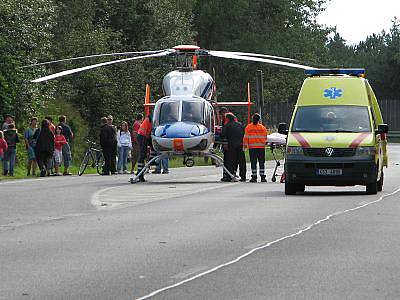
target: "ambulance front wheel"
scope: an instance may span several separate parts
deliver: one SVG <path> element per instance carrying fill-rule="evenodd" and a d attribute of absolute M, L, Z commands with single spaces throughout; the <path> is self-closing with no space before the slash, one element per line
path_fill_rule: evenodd
<path fill-rule="evenodd" d="M 378 182 L 372 182 L 374 183 L 367 184 L 366 187 L 366 194 L 369 195 L 373 195 L 377 194 L 378 190 Z"/>
<path fill-rule="evenodd" d="M 377 189 L 380 193 L 381 192 L 383 188 L 384 174 L 382 169 L 381 176 L 381 177 L 377 184 Z"/>
<path fill-rule="evenodd" d="M 305 185 L 303 184 L 298 184 L 290 183 L 286 181 L 285 182 L 285 194 L 288 195 L 296 195 L 297 192 L 304 192 L 305 190 Z"/>

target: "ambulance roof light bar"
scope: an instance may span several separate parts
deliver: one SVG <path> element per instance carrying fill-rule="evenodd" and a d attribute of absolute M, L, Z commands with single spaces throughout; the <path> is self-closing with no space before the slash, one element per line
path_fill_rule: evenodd
<path fill-rule="evenodd" d="M 349 75 L 361 77 L 365 77 L 365 69 L 361 68 L 348 68 L 346 69 L 313 69 L 305 70 L 305 75 L 308 76 L 333 75 Z"/>

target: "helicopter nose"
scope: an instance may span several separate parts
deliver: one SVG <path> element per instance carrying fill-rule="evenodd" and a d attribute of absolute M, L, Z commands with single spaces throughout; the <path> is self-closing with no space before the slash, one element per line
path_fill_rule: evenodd
<path fill-rule="evenodd" d="M 204 130 L 202 130 L 201 126 L 197 125 L 197 124 L 181 122 L 176 122 L 176 123 L 160 126 L 157 127 L 155 131 L 155 136 L 165 138 L 187 138 L 199 136 L 203 134 L 204 134 Z"/>

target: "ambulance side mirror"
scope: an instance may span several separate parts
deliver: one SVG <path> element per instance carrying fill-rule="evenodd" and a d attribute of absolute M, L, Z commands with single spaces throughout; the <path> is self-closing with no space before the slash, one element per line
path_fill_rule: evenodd
<path fill-rule="evenodd" d="M 285 135 L 288 135 L 288 127 L 286 123 L 279 123 L 278 128 L 278 133 Z"/>
<path fill-rule="evenodd" d="M 379 124 L 378 127 L 377 131 L 376 129 L 376 134 L 387 134 L 388 132 L 388 125 L 386 124 Z"/>

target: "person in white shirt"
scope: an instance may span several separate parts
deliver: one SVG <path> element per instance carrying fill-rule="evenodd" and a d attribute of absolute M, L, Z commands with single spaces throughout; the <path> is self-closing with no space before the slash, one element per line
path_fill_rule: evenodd
<path fill-rule="evenodd" d="M 117 134 L 118 152 L 118 164 L 117 169 L 119 174 L 126 173 L 124 174 L 128 173 L 127 168 L 127 160 L 129 152 L 132 148 L 131 134 L 129 131 L 127 122 L 122 122 L 121 125 L 120 129 Z"/>

